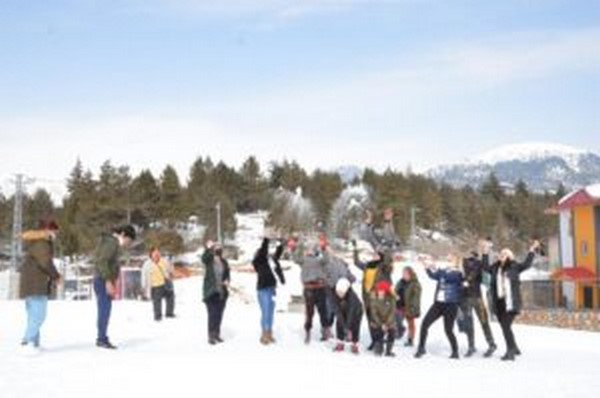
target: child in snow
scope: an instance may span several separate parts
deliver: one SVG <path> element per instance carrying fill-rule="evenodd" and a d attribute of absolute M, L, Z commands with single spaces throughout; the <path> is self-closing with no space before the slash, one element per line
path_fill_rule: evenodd
<path fill-rule="evenodd" d="M 456 321 L 458 310 L 458 304 L 460 300 L 463 282 L 462 261 L 461 255 L 452 254 L 447 257 L 450 264 L 449 269 L 435 269 L 433 264 L 426 264 L 427 273 L 430 278 L 437 281 L 437 285 L 434 302 L 424 318 L 421 328 L 419 347 L 415 357 L 420 358 L 426 354 L 426 344 L 429 328 L 439 319 L 443 317 L 445 332 L 452 349 L 451 359 L 459 359 L 458 346 L 457 340 L 453 330 Z"/>
<path fill-rule="evenodd" d="M 408 325 L 408 338 L 405 344 L 406 347 L 413 347 L 416 333 L 416 321 L 420 316 L 421 295 L 422 289 L 417 276 L 412 267 L 405 267 L 403 270 L 403 276 L 397 284 L 395 288 L 395 292 L 397 297 L 397 310 L 396 314 L 397 328 L 397 333 L 400 339 L 405 330 L 403 323 L 406 321 Z"/>
<path fill-rule="evenodd" d="M 355 354 L 359 353 L 358 343 L 360 339 L 360 331 L 363 314 L 363 310 L 362 305 L 358 297 L 351 287 L 351 282 L 346 278 L 341 278 L 337 283 L 335 288 L 336 298 L 337 334 L 338 342 L 335 348 L 335 352 L 342 352 L 345 348 L 345 342 L 351 343 L 351 351 Z"/>
<path fill-rule="evenodd" d="M 394 358 L 393 347 L 395 341 L 396 329 L 395 310 L 396 312 L 396 299 L 392 290 L 392 284 L 388 281 L 379 281 L 375 288 L 375 296 L 371 303 L 371 326 L 374 332 L 375 343 L 374 348 L 374 352 L 378 357 L 384 354 L 384 341 L 385 343 L 385 356 Z"/>

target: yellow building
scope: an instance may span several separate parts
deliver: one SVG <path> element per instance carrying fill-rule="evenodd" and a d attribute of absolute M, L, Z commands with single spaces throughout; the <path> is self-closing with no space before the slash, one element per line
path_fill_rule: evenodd
<path fill-rule="evenodd" d="M 554 278 L 574 283 L 575 292 L 575 305 L 576 309 L 587 308 L 600 308 L 600 293 L 597 282 L 600 269 L 600 183 L 572 192 L 560 200 L 557 207 L 560 220 L 560 256 L 562 269 L 556 272 Z"/>

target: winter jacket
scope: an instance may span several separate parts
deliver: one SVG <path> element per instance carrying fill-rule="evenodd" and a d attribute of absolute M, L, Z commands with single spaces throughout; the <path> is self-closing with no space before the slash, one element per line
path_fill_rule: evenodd
<path fill-rule="evenodd" d="M 415 273 L 411 269 L 411 279 L 408 281 L 401 279 L 396 286 L 395 291 L 397 298 L 397 309 L 402 310 L 406 318 L 419 318 L 421 314 L 421 300 L 422 290 L 421 285 Z"/>
<path fill-rule="evenodd" d="M 354 250 L 354 265 L 363 271 L 363 296 L 370 294 L 377 283 L 381 281 L 385 281 L 392 282 L 393 262 L 390 254 L 382 253 L 381 255 L 382 259 L 368 262 L 362 262 L 359 258 L 358 250 Z"/>
<path fill-rule="evenodd" d="M 388 294 L 382 300 L 378 297 L 373 298 L 370 303 L 371 309 L 371 318 L 372 326 L 376 328 L 381 328 L 385 327 L 388 329 L 394 329 L 396 326 L 396 320 L 395 316 L 396 308 L 396 300 L 394 294 Z"/>
<path fill-rule="evenodd" d="M 170 280 L 174 270 L 174 267 L 164 259 L 161 259 L 160 263 L 156 264 L 153 260 L 149 259 L 143 265 L 141 273 L 141 284 L 145 294 L 145 297 L 150 297 L 151 289 L 157 287 L 164 286 L 167 280 Z"/>
<path fill-rule="evenodd" d="M 499 261 L 489 266 L 489 256 L 484 254 L 482 261 L 484 270 L 490 274 L 491 279 L 490 290 L 490 294 L 495 303 L 499 300 L 498 293 L 498 276 L 499 270 L 508 279 L 509 283 L 506 287 L 507 292 L 506 303 L 507 312 L 517 314 L 521 311 L 522 305 L 522 299 L 520 287 L 520 274 L 531 267 L 535 258 L 535 253 L 530 252 L 523 263 L 519 263 L 515 261 L 511 261 L 503 267 Z"/>
<path fill-rule="evenodd" d="M 32 296 L 50 296 L 51 282 L 61 278 L 53 263 L 54 252 L 52 239 L 47 231 L 29 231 L 23 234 L 23 239 L 26 251 L 26 255 L 21 267 L 20 280 L 20 298 L 26 298 Z"/>
<path fill-rule="evenodd" d="M 114 282 L 119 278 L 120 270 L 119 258 L 120 254 L 120 246 L 117 238 L 109 234 L 103 234 L 101 237 L 96 249 L 94 258 L 95 270 L 96 275 L 106 281 Z"/>
<path fill-rule="evenodd" d="M 481 261 L 477 258 L 473 256 L 464 260 L 463 265 L 464 272 L 465 276 L 465 285 L 463 291 L 463 297 L 468 298 L 481 298 L 481 286 L 483 279 L 483 265 Z"/>
<path fill-rule="evenodd" d="M 299 247 L 295 256 L 295 261 L 301 268 L 301 280 L 304 285 L 321 284 L 325 285 L 327 277 L 326 272 L 326 267 L 330 257 L 325 253 L 319 255 L 315 254 L 306 255 L 300 252 L 303 248 Z"/>
<path fill-rule="evenodd" d="M 275 254 L 270 257 L 269 250 L 269 239 L 265 238 L 262 243 L 253 260 L 252 264 L 257 274 L 257 290 L 260 290 L 268 288 L 275 288 L 277 284 L 275 273 L 281 284 L 285 284 L 285 277 L 281 267 L 280 260 L 284 251 L 284 247 L 279 241 Z M 275 265 L 272 267 L 271 262 Z"/>
<path fill-rule="evenodd" d="M 363 309 L 362 304 L 355 292 L 351 289 L 349 289 L 345 297 L 341 298 L 336 294 L 335 296 L 336 300 L 336 312 L 338 325 L 341 325 L 343 330 L 347 332 L 361 322 L 363 315 Z"/>
<path fill-rule="evenodd" d="M 464 279 L 463 275 L 460 271 L 448 270 L 439 270 L 433 271 L 427 268 L 427 273 L 429 277 L 437 281 L 437 285 L 435 297 L 435 302 L 454 303 L 459 303 L 461 298 L 462 290 L 462 284 Z"/>
<path fill-rule="evenodd" d="M 222 300 L 228 298 L 228 290 L 223 284 L 230 281 L 230 270 L 228 262 L 223 258 L 220 259 L 224 267 L 221 280 L 217 280 L 217 273 L 215 270 L 215 266 L 216 256 L 213 250 L 206 249 L 203 254 L 201 259 L 205 268 L 205 272 L 203 284 L 203 300 L 206 302 L 213 296 L 217 294 L 221 296 Z"/>
<path fill-rule="evenodd" d="M 326 266 L 326 274 L 328 286 L 332 288 L 335 288 L 338 281 L 343 278 L 347 279 L 352 283 L 356 282 L 356 278 L 350 271 L 347 263 L 340 258 L 334 256 L 330 256 L 329 260 Z"/>

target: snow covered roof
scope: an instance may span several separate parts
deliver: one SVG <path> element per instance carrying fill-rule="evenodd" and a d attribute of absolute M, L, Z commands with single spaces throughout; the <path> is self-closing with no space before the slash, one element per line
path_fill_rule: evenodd
<path fill-rule="evenodd" d="M 561 199 L 558 204 L 558 210 L 564 210 L 579 206 L 596 205 L 600 204 L 600 184 L 595 184 L 570 193 Z"/>

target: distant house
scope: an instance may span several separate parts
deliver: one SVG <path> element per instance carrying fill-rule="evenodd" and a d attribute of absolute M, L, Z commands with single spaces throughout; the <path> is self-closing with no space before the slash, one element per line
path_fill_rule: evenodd
<path fill-rule="evenodd" d="M 565 287 L 570 285 L 574 301 L 573 305 L 576 309 L 591 308 L 596 309 L 600 307 L 600 287 L 598 282 L 600 273 L 600 183 L 570 193 L 561 199 L 554 210 L 558 213 L 560 229 L 560 260 L 561 268 L 553 274 L 554 279 L 565 282 Z"/>

